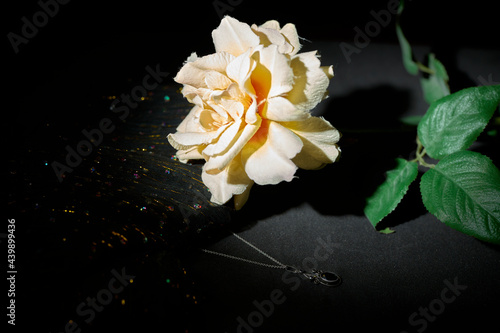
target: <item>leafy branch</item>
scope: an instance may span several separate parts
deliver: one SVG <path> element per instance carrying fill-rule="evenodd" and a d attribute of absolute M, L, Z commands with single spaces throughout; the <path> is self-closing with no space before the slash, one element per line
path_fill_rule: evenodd
<path fill-rule="evenodd" d="M 402 54 L 403 65 L 412 76 L 421 74 L 420 81 L 424 98 L 430 105 L 424 116 L 417 120 L 417 141 L 416 158 L 410 161 L 400 158 L 396 159 L 397 167 L 387 172 L 386 179 L 368 199 L 364 210 L 366 215 L 374 227 L 385 217 L 395 209 L 406 193 L 411 183 L 418 177 L 418 165 L 428 168 L 421 177 L 420 188 L 423 203 L 428 211 L 450 227 L 487 242 L 500 244 L 500 171 L 489 158 L 479 153 L 468 150 L 488 124 L 500 102 L 500 85 L 467 88 L 451 94 L 448 84 L 449 77 L 443 64 L 432 54 L 428 55 L 427 66 L 414 60 L 410 44 L 405 37 L 400 25 L 400 19 L 404 4 L 401 0 L 396 25 L 396 31 Z M 439 161 L 436 165 L 425 161 L 426 155 Z M 380 232 L 387 233 L 387 228 Z"/>

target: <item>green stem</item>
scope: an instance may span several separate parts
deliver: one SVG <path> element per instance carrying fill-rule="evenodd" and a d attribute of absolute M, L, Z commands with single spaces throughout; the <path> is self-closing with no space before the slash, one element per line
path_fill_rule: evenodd
<path fill-rule="evenodd" d="M 416 158 L 410 161 L 411 162 L 418 162 L 419 164 L 420 165 L 429 168 L 434 168 L 435 166 L 435 164 L 427 163 L 424 158 L 426 155 L 426 149 L 424 148 L 417 135 L 416 141 L 417 143 L 417 145 Z"/>
<path fill-rule="evenodd" d="M 416 63 L 418 68 L 420 71 L 431 75 L 435 74 L 435 71 L 434 71 L 428 67 L 417 61 Z"/>

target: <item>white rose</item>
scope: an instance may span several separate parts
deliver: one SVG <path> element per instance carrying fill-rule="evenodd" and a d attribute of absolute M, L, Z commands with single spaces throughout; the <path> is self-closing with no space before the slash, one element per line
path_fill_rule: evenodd
<path fill-rule="evenodd" d="M 291 181 L 298 167 L 305 169 L 316 169 L 333 162 L 339 157 L 340 150 L 336 144 L 341 134 L 324 118 L 311 116 L 309 112 L 326 96 L 329 81 L 333 74 L 332 66 L 321 67 L 316 52 L 298 53 L 300 48 L 299 39 L 294 24 L 287 24 L 281 29 L 277 21 L 269 21 L 259 27 L 248 25 L 226 16 L 212 33 L 216 53 L 199 58 L 194 52 L 175 77 L 175 81 L 184 85 L 182 93 L 195 106 L 177 128 L 177 132 L 168 136 L 169 143 L 178 150 L 177 157 L 184 163 L 192 159 L 204 159 L 202 179 L 212 194 L 211 202 L 222 204 L 235 196 L 235 207 L 239 210 L 247 200 L 251 186 L 255 183 L 261 185 L 276 184 L 282 181 Z"/>

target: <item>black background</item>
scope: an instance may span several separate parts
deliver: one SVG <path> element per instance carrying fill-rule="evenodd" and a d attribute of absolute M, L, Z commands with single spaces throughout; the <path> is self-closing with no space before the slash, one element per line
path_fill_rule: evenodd
<path fill-rule="evenodd" d="M 218 26 L 220 19 L 212 1 L 148 1 L 134 2 L 74 1 L 59 6 L 59 12 L 15 53 L 7 37 L 10 32 L 21 34 L 24 15 L 30 20 L 40 8 L 36 0 L 3 4 L 4 37 L 4 119 L 2 123 L 7 167 L 7 218 L 16 217 L 19 254 L 18 324 L 45 332 L 62 330 L 69 319 L 74 318 L 75 307 L 88 296 L 95 295 L 111 278 L 110 270 L 124 267 L 139 280 L 123 293 L 131 305 L 124 310 L 115 301 L 91 325 L 83 326 L 84 331 L 118 330 L 129 331 L 134 323 L 148 333 L 160 328 L 167 332 L 205 332 L 204 323 L 212 323 L 211 327 L 236 328 L 235 315 L 227 304 L 235 290 L 247 312 L 252 312 L 251 299 L 264 299 L 272 288 L 265 284 L 270 280 L 279 280 L 280 274 L 265 273 L 257 284 L 261 289 L 248 301 L 250 278 L 239 283 L 225 273 L 228 266 L 218 266 L 216 259 L 204 261 L 196 255 L 192 275 L 183 273 L 192 258 L 183 256 L 184 250 L 204 242 L 211 245 L 219 234 L 190 235 L 175 243 L 177 225 L 171 226 L 173 235 L 161 238 L 153 235 L 157 231 L 147 220 L 131 224 L 144 231 L 149 231 L 154 242 L 144 243 L 138 234 L 130 232 L 127 247 L 100 250 L 91 260 L 88 255 L 89 240 L 98 239 L 116 228 L 129 211 L 116 212 L 119 199 L 86 199 L 85 193 L 75 193 L 71 187 L 77 180 L 58 183 L 51 170 L 43 169 L 40 162 L 64 158 L 63 142 L 74 143 L 81 139 L 81 129 L 94 127 L 109 103 L 101 97 L 127 92 L 145 76 L 145 67 L 159 64 L 162 70 L 171 73 L 164 83 L 175 90 L 173 77 L 191 51 L 201 55 L 214 53 L 210 32 Z M 456 51 L 463 48 L 498 50 L 498 15 L 493 2 L 461 3 L 454 1 L 414 1 L 408 1 L 403 24 L 405 34 L 412 44 L 429 46 L 453 70 Z M 314 43 L 320 41 L 353 43 L 356 27 L 362 28 L 374 18 L 369 12 L 387 9 L 387 1 L 318 1 L 296 2 L 244 0 L 226 13 L 244 22 L 261 24 L 270 19 L 295 23 L 300 36 Z M 465 257 L 458 243 L 447 244 L 448 229 L 441 224 L 430 239 L 419 227 L 404 236 L 417 243 L 420 237 L 435 245 L 425 249 L 410 272 L 402 274 L 425 278 L 441 269 L 440 262 L 425 263 L 442 250 L 443 263 L 452 261 L 456 252 Z M 359 199 L 369 194 L 390 162 L 380 157 L 378 178 L 360 177 L 372 182 L 359 192 L 349 191 L 334 198 L 347 202 L 339 207 L 330 207 L 328 197 L 309 193 L 306 200 L 321 214 L 363 216 Z M 52 212 L 32 209 L 42 196 L 46 207 L 57 207 L 65 198 L 66 190 L 99 220 L 106 218 L 109 224 L 94 223 L 88 228 L 75 234 L 73 224 L 79 222 L 70 218 L 51 221 Z M 469 246 L 471 256 L 477 256 L 483 270 L 477 273 L 498 278 L 498 249 L 452 231 L 452 238 Z M 254 226 L 257 220 L 275 217 L 278 221 L 267 229 L 273 235 L 280 233 L 280 216 L 304 201 L 291 195 L 287 206 L 255 209 L 232 222 L 243 228 Z M 373 323 L 383 311 L 368 292 L 357 313 L 349 313 L 352 305 L 340 311 L 340 315 L 350 319 L 337 328 L 362 327 L 363 317 Z M 364 242 L 372 244 L 366 248 L 374 254 L 383 241 L 373 241 L 370 226 L 350 217 L 344 221 L 346 240 L 355 242 L 356 226 L 365 232 L 353 248 L 359 250 Z M 323 311 L 318 304 L 302 312 L 288 302 L 284 310 L 272 317 L 270 327 L 285 327 L 291 332 L 294 328 L 289 319 Z M 418 202 L 418 187 L 409 192 L 411 198 L 387 224 L 399 220 L 417 219 L 425 213 L 421 204 L 413 207 L 412 202 Z M 407 328 L 407 315 L 434 297 L 427 294 L 396 314 L 393 328 L 398 332 Z M 305 215 L 295 227 L 296 236 L 315 227 L 317 232 L 329 232 L 328 223 L 319 218 L 317 227 L 308 224 L 310 216 Z M 396 44 L 393 15 L 390 25 L 371 40 L 377 44 Z M 256 195 L 266 198 L 296 191 L 290 183 L 279 189 L 256 189 Z M 360 138 L 366 145 L 354 147 L 350 154 L 361 153 L 369 146 L 370 139 L 362 136 L 351 138 L 344 133 L 344 145 L 348 146 Z M 407 286 L 395 277 L 399 284 L 388 293 L 394 296 L 393 308 L 404 303 L 406 295 L 397 294 Z M 453 91 L 471 84 L 460 73 L 450 70 Z M 311 302 L 310 297 L 323 297 L 309 286 L 302 289 L 297 302 Z M 347 100 L 338 99 L 337 104 L 347 108 L 354 101 L 361 101 L 367 92 L 360 91 Z M 181 285 L 175 289 L 156 282 L 155 276 L 170 277 Z M 393 151 L 413 145 L 411 134 L 404 134 L 404 140 L 392 147 Z M 202 309 L 184 295 L 199 295 L 209 309 Z M 373 265 L 365 270 L 377 279 L 388 278 Z M 392 88 L 382 87 L 369 96 L 399 93 Z M 296 244 L 305 254 L 313 238 Z M 367 286 L 365 282 L 344 272 L 354 285 Z M 354 116 L 345 116 L 343 126 L 356 126 Z M 441 290 L 443 278 L 428 283 L 437 291 Z M 192 281 L 201 276 L 209 281 L 195 288 Z M 214 215 L 221 225 L 228 224 L 227 215 Z M 490 303 L 482 304 L 481 309 L 495 310 L 490 298 L 486 297 Z M 403 252 L 399 259 L 410 262 L 412 253 Z M 54 243 L 69 234 L 69 245 Z M 317 181 L 319 176 L 301 174 L 305 180 Z M 362 125 L 379 126 L 368 116 Z M 217 325 L 218 312 L 228 311 L 219 317 L 229 322 Z M 465 316 L 471 307 L 464 306 L 456 313 Z M 338 187 L 348 188 L 350 180 L 345 178 Z M 393 240 L 395 249 L 408 239 Z M 456 272 L 450 269 L 444 276 L 451 280 Z M 423 225 L 433 225 L 436 221 L 424 218 Z M 388 135 L 381 138 L 385 144 L 392 142 Z M 127 223 L 142 216 L 131 214 Z M 362 162 L 365 158 L 359 155 L 352 160 Z M 481 300 L 470 301 L 466 304 L 479 305 Z M 345 166 L 348 176 L 356 173 Z M 107 142 L 112 146 L 120 148 L 120 143 Z M 313 190 L 312 184 L 299 191 Z M 350 288 L 342 291 L 349 299 Z M 90 190 L 95 183 L 83 183 Z M 379 258 L 367 255 L 367 262 Z M 422 289 L 416 288 L 410 295 L 418 294 Z M 389 259 L 382 268 L 392 267 Z M 47 130 L 45 123 L 50 123 L 53 129 Z M 355 264 L 348 261 L 344 269 Z M 485 281 L 490 288 L 494 281 Z M 304 319 L 302 329 L 308 329 Z M 461 266 L 459 260 L 452 267 Z M 351 260 L 362 260 L 362 255 Z"/>

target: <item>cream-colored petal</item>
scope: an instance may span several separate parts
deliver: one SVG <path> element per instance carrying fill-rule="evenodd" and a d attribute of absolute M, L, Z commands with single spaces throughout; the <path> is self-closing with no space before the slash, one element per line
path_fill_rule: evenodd
<path fill-rule="evenodd" d="M 177 131 L 176 133 L 172 133 L 167 136 L 169 143 L 176 149 L 181 149 L 185 150 L 197 145 L 208 144 L 212 143 L 212 141 L 221 135 L 230 124 L 225 124 L 221 126 L 215 130 L 211 131 L 207 131 L 203 129 L 201 125 L 195 120 L 193 122 L 198 123 L 198 127 L 196 130 L 187 132 Z"/>
<path fill-rule="evenodd" d="M 255 34 L 259 36 L 260 40 L 260 44 L 266 47 L 272 44 L 276 45 L 280 47 L 286 46 L 287 42 L 284 36 L 280 33 L 279 28 L 279 23 L 275 21 L 268 21 L 264 25 L 258 26 L 254 24 L 251 27 Z M 271 24 L 270 22 L 275 22 Z M 290 48 L 292 46 L 288 45 Z"/>
<path fill-rule="evenodd" d="M 254 124 L 249 124 L 243 123 L 242 126 L 232 140 L 227 149 L 226 149 L 218 155 L 210 157 L 205 166 L 205 171 L 210 172 L 224 169 L 231 161 L 235 156 L 239 154 L 242 149 L 258 130 L 260 126 L 261 122 L 261 118 L 257 115 L 258 119 Z"/>
<path fill-rule="evenodd" d="M 195 98 L 195 96 L 198 96 L 198 88 L 188 85 L 184 85 L 182 89 L 181 88 L 181 92 L 186 99 L 191 103 L 193 103 L 193 98 Z"/>
<path fill-rule="evenodd" d="M 225 92 L 226 93 L 228 94 L 230 98 L 239 100 L 245 97 L 241 90 L 240 91 L 239 84 L 235 82 L 230 85 L 227 88 Z"/>
<path fill-rule="evenodd" d="M 194 62 L 188 62 L 181 68 L 174 79 L 177 83 L 188 85 L 195 87 L 200 87 L 205 88 L 207 87 L 204 80 L 205 76 L 205 70 L 199 68 L 194 65 Z"/>
<path fill-rule="evenodd" d="M 171 134 L 167 136 L 169 142 L 175 149 L 182 150 L 187 150 L 195 146 L 203 144 L 209 144 L 219 135 L 218 131 L 212 131 L 210 132 L 199 132 L 183 133 L 179 132 Z"/>
<path fill-rule="evenodd" d="M 179 161 L 183 163 L 187 163 L 189 160 L 204 159 L 204 156 L 201 154 L 200 149 L 203 149 L 204 145 L 200 145 L 200 146 L 191 147 L 191 148 L 185 150 L 181 150 L 183 149 L 177 151 L 176 155 Z"/>
<path fill-rule="evenodd" d="M 277 45 L 271 45 L 255 53 L 251 56 L 259 63 L 252 73 L 252 84 L 259 95 L 256 86 L 261 84 L 263 91 L 260 93 L 264 93 L 267 89 L 267 98 L 282 95 L 289 92 L 292 89 L 294 80 L 294 75 L 287 57 L 279 52 Z M 270 79 L 270 85 L 268 88 L 269 82 Z"/>
<path fill-rule="evenodd" d="M 237 134 L 240 130 L 242 122 L 242 119 L 238 119 L 228 127 L 221 135 L 217 141 L 209 145 L 203 150 L 203 154 L 208 155 L 206 156 L 211 156 L 219 154 L 228 149 L 229 145 L 231 144 L 233 139 Z"/>
<path fill-rule="evenodd" d="M 179 132 L 195 132 L 202 131 L 202 129 L 197 119 L 203 110 L 203 108 L 202 108 L 197 105 L 195 105 L 188 114 L 178 126 L 176 129 Z"/>
<path fill-rule="evenodd" d="M 270 29 L 278 31 L 280 30 L 280 25 L 278 21 L 274 20 L 269 20 L 264 23 L 265 24 L 260 25 L 261 29 L 262 28 Z"/>
<path fill-rule="evenodd" d="M 276 122 L 265 120 L 259 132 L 247 144 L 242 151 L 242 160 L 247 175 L 256 183 L 260 185 L 272 184 L 276 184 L 282 181 L 292 181 L 297 167 L 291 160 L 301 151 L 303 144 L 299 137 L 292 132 Z"/>
<path fill-rule="evenodd" d="M 223 52 L 209 55 L 196 59 L 195 61 L 187 62 L 184 65 L 179 71 L 174 79 L 176 82 L 187 85 L 199 88 L 207 88 L 207 84 L 205 83 L 205 79 L 207 72 L 216 71 L 225 74 L 225 70 L 228 65 L 234 58 L 232 55 Z"/>
<path fill-rule="evenodd" d="M 313 109 L 317 104 L 323 100 L 329 84 L 329 78 L 320 66 L 320 62 L 316 55 L 316 51 L 311 51 L 313 52 L 302 53 L 295 56 L 291 61 L 291 65 L 295 79 L 294 85 L 291 91 L 287 94 L 287 98 L 299 109 L 307 112 Z"/>
<path fill-rule="evenodd" d="M 231 100 L 231 102 L 228 106 L 228 111 L 231 116 L 234 120 L 239 119 L 241 119 L 245 112 L 245 108 L 243 104 L 239 101 L 237 101 Z"/>
<path fill-rule="evenodd" d="M 220 52 L 212 54 L 196 59 L 196 66 L 201 69 L 206 70 L 212 70 L 217 71 L 224 74 L 227 66 L 235 57 L 227 52 Z"/>
<path fill-rule="evenodd" d="M 204 107 L 204 100 L 205 100 L 211 96 L 214 92 L 214 91 L 207 88 L 198 88 L 188 85 L 184 85 L 181 91 L 184 96 L 190 103 L 198 105 L 200 107 Z"/>
<path fill-rule="evenodd" d="M 220 102 L 220 103 L 234 120 L 239 119 L 243 116 L 244 112 L 244 107 L 242 103 L 240 101 L 236 100 L 223 98 Z"/>
<path fill-rule="evenodd" d="M 291 57 L 298 53 L 301 48 L 301 46 L 296 28 L 294 24 L 288 23 L 280 30 L 280 33 L 285 37 L 287 41 L 292 47 L 292 51 L 288 53 Z"/>
<path fill-rule="evenodd" d="M 226 117 L 221 116 L 220 114 L 209 109 L 204 109 L 200 114 L 197 120 L 204 131 L 213 131 L 218 129 L 222 124 L 226 124 L 228 120 L 227 114 L 226 113 Z"/>
<path fill-rule="evenodd" d="M 221 104 L 211 100 L 207 100 L 207 105 L 213 109 L 220 117 L 226 120 L 230 119 L 229 118 L 229 115 L 227 111 Z"/>
<path fill-rule="evenodd" d="M 310 114 L 297 109 L 289 100 L 283 97 L 275 97 L 268 99 L 261 113 L 262 117 L 272 120 L 277 121 L 292 121 L 303 120 L 309 118 Z"/>
<path fill-rule="evenodd" d="M 232 82 L 227 76 L 216 71 L 207 71 L 205 77 L 205 83 L 209 89 L 216 90 L 222 90 L 227 88 Z"/>
<path fill-rule="evenodd" d="M 245 114 L 245 122 L 248 124 L 255 124 L 258 120 L 259 122 L 260 118 L 257 114 L 258 109 L 256 100 L 254 99 L 256 98 L 252 98 L 252 102 L 248 108 Z"/>
<path fill-rule="evenodd" d="M 210 190 L 212 194 L 211 201 L 217 204 L 223 204 L 230 200 L 233 195 L 241 195 L 249 190 L 253 183 L 247 176 L 241 163 L 239 154 L 224 169 L 217 172 L 213 172 L 207 173 L 206 170 L 207 165 L 205 164 L 203 168 L 202 177 L 203 182 Z M 239 202 L 239 203 L 241 207 L 241 202 Z"/>
<path fill-rule="evenodd" d="M 337 145 L 341 135 L 338 130 L 333 127 L 328 121 L 321 117 L 311 117 L 303 121 L 283 122 L 282 125 L 292 131 L 301 138 L 304 146 L 301 151 L 293 160 L 296 165 L 303 169 L 315 169 L 320 168 L 326 164 L 335 162 L 338 158 L 340 153 L 340 149 Z"/>
<path fill-rule="evenodd" d="M 249 197 L 250 191 L 254 183 L 252 180 L 243 193 L 234 195 L 234 204 L 235 210 L 239 210 L 244 206 L 247 201 Z"/>
<path fill-rule="evenodd" d="M 255 61 L 252 60 L 250 56 L 252 50 L 248 50 L 248 51 L 241 55 L 237 57 L 232 61 L 228 65 L 226 69 L 227 75 L 228 77 L 238 83 L 240 88 L 245 88 L 245 85 L 249 78 L 251 73 L 255 67 Z"/>
<path fill-rule="evenodd" d="M 234 119 L 238 119 L 242 117 L 245 111 L 245 107 L 247 106 L 247 99 L 245 95 L 240 91 L 238 83 L 234 82 L 228 86 L 226 90 L 219 94 L 213 94 L 212 101 L 207 102 L 211 105 L 213 104 L 219 106 L 225 109 L 228 114 Z"/>
<path fill-rule="evenodd" d="M 259 37 L 253 32 L 248 24 L 240 22 L 230 16 L 226 16 L 222 20 L 218 28 L 217 28 L 212 32 L 212 36 L 216 51 L 217 52 L 226 52 L 238 57 L 250 48 L 257 46 L 259 43 Z"/>
<path fill-rule="evenodd" d="M 189 62 L 193 62 L 197 60 L 198 58 L 197 54 L 195 53 L 197 52 L 192 52 L 190 56 L 188 57 L 184 63 L 184 64 Z"/>
<path fill-rule="evenodd" d="M 292 56 L 298 53 L 301 47 L 298 35 L 294 24 L 288 23 L 282 28 L 280 28 L 280 23 L 274 20 L 270 20 L 260 26 L 252 25 L 252 30 L 260 37 L 260 44 L 267 46 L 272 44 L 277 45 L 280 53 Z"/>
<path fill-rule="evenodd" d="M 322 66 L 320 67 L 321 69 L 325 74 L 328 78 L 329 79 L 333 78 L 334 76 L 333 66 L 329 65 L 331 66 Z"/>

